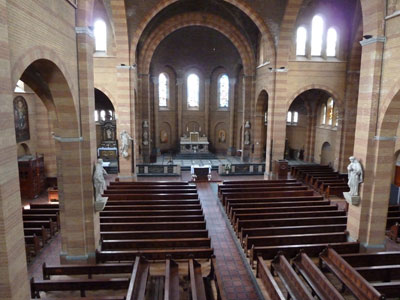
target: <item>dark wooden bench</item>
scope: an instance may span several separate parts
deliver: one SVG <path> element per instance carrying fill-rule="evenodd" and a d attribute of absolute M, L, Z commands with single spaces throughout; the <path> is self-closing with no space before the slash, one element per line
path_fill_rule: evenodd
<path fill-rule="evenodd" d="M 100 224 L 111 223 L 129 223 L 146 222 L 150 223 L 157 222 L 181 222 L 200 221 L 204 221 L 204 215 L 199 215 L 175 215 L 171 216 L 158 216 L 155 219 L 154 216 L 122 216 L 100 217 Z"/>
<path fill-rule="evenodd" d="M 206 229 L 206 225 L 205 221 L 193 221 L 191 222 L 157 222 L 149 223 L 145 222 L 125 223 L 104 223 L 100 224 L 100 231 L 121 231 L 156 230 L 178 230 L 184 228 L 187 230 L 192 229 Z"/>
<path fill-rule="evenodd" d="M 222 279 L 222 275 L 220 272 L 218 267 L 217 266 L 216 258 L 214 254 L 213 254 L 211 258 L 211 270 L 210 274 L 212 278 L 214 281 L 217 291 L 217 299 L 220 300 L 226 300 L 228 299 L 226 294 L 223 288 L 221 288 Z"/>
<path fill-rule="evenodd" d="M 127 205 L 125 206 L 140 205 L 156 206 L 161 205 L 174 205 L 178 206 L 183 205 L 199 205 L 201 200 L 197 199 L 193 199 L 171 200 L 133 200 L 127 199 L 123 200 L 113 199 L 109 199 L 106 205 L 106 210 L 108 205 L 109 206 L 122 206 Z"/>
<path fill-rule="evenodd" d="M 314 187 L 318 189 L 322 184 L 329 183 L 344 183 L 348 181 L 342 178 L 335 178 L 327 177 L 323 177 L 321 178 L 317 178 L 314 182 Z"/>
<path fill-rule="evenodd" d="M 257 258 L 258 263 L 257 264 L 257 277 L 260 277 L 261 280 L 264 285 L 265 289 L 266 292 L 270 300 L 285 300 L 287 299 L 283 294 L 274 278 L 269 269 L 266 263 L 262 257 L 261 256 Z"/>
<path fill-rule="evenodd" d="M 328 186 L 326 190 L 325 195 L 327 197 L 329 197 L 333 195 L 343 198 L 343 193 L 345 192 L 349 192 L 350 190 L 348 186 L 349 185 L 344 185 L 340 186 Z"/>
<path fill-rule="evenodd" d="M 136 256 L 134 266 L 132 272 L 126 297 L 127 300 L 144 300 L 145 298 L 146 286 L 147 282 L 150 272 L 150 265 L 146 259 L 140 256 Z"/>
<path fill-rule="evenodd" d="M 213 253 L 213 248 L 200 248 L 188 249 L 185 248 L 181 249 L 162 249 L 140 250 L 116 251 L 96 251 L 96 259 L 97 263 L 107 262 L 114 261 L 133 261 L 137 255 L 141 255 L 145 257 L 150 260 L 165 260 L 169 254 L 172 259 L 187 259 L 190 257 L 209 259 Z"/>
<path fill-rule="evenodd" d="M 400 204 L 398 205 L 389 205 L 388 210 L 389 211 L 399 211 L 400 209 Z"/>
<path fill-rule="evenodd" d="M 361 253 L 343 254 L 341 255 L 342 259 L 343 259 L 353 267 L 364 267 L 371 266 L 390 265 L 394 265 L 399 264 L 400 260 L 400 251 L 389 251 L 387 252 L 365 253 Z"/>
<path fill-rule="evenodd" d="M 336 289 L 329 280 L 325 277 L 321 271 L 304 251 L 301 250 L 297 256 L 293 259 L 292 264 L 297 271 L 305 280 L 309 285 L 318 298 L 322 300 L 344 300 L 344 298 Z"/>
<path fill-rule="evenodd" d="M 297 226 L 270 227 L 256 228 L 242 228 L 239 234 L 239 239 L 243 242 L 246 236 L 250 237 L 257 236 L 274 236 L 296 234 L 324 233 L 335 232 L 345 232 L 347 225 L 345 224 L 339 224 L 327 225 L 322 225 Z"/>
<path fill-rule="evenodd" d="M 192 204 L 170 205 L 154 205 L 156 204 L 148 205 L 114 205 L 114 204 L 110 202 L 105 207 L 103 211 L 103 212 L 108 211 L 141 211 L 162 210 L 166 211 L 167 210 L 201 210 L 202 208 L 200 204 Z"/>
<path fill-rule="evenodd" d="M 165 279 L 164 296 L 164 300 L 179 300 L 179 265 L 173 260 L 169 257 L 167 257 L 166 262 Z"/>
<path fill-rule="evenodd" d="M 109 210 L 100 212 L 100 217 L 125 216 L 158 216 L 162 215 L 163 216 L 195 215 L 203 215 L 203 211 L 200 209 L 196 210 Z"/>
<path fill-rule="evenodd" d="M 400 278 L 400 261 L 397 263 L 399 264 L 391 265 L 374 266 L 358 267 L 353 268 L 362 276 L 368 281 L 373 281 L 377 282 L 381 281 L 385 282 L 389 282 L 393 280 L 399 280 Z M 399 292 L 400 294 L 400 289 Z"/>
<path fill-rule="evenodd" d="M 221 183 L 224 185 L 225 184 L 245 184 L 262 183 L 283 183 L 296 182 L 296 180 L 294 179 L 288 179 L 270 180 L 262 179 L 259 179 L 255 180 L 225 180 Z"/>
<path fill-rule="evenodd" d="M 52 214 L 59 213 L 59 209 L 58 207 L 56 208 L 46 208 L 22 209 L 23 214 L 27 215 L 40 214 Z"/>
<path fill-rule="evenodd" d="M 56 223 L 59 230 L 60 226 L 60 220 L 59 215 L 58 213 L 50 214 L 25 214 L 24 212 L 23 216 L 23 220 L 26 221 L 40 221 L 44 220 L 45 221 L 50 220 Z"/>
<path fill-rule="evenodd" d="M 48 231 L 42 226 L 43 227 L 37 228 L 24 228 L 24 235 L 28 236 L 31 235 L 35 235 L 40 238 L 41 238 L 43 245 L 48 241 L 51 237 Z"/>
<path fill-rule="evenodd" d="M 206 300 L 207 300 L 206 295 L 204 283 L 202 275 L 201 266 L 202 265 L 192 258 L 190 258 L 188 264 L 189 276 L 190 282 L 189 299 Z"/>
<path fill-rule="evenodd" d="M 391 226 L 389 232 L 389 238 L 397 243 L 400 236 L 400 226 L 398 222 L 396 222 L 396 224 Z"/>
<path fill-rule="evenodd" d="M 354 269 L 351 265 L 344 260 L 332 247 L 326 247 L 320 255 L 320 268 L 326 266 L 352 293 L 357 299 L 364 300 L 371 300 L 384 299 L 384 296 L 381 294 L 358 273 Z"/>
<path fill-rule="evenodd" d="M 117 250 L 140 249 L 164 249 L 195 248 L 211 248 L 211 238 L 178 238 L 174 239 L 170 238 L 165 238 L 163 239 L 154 239 L 132 240 L 103 240 L 101 246 L 103 251 L 112 250 Z"/>
<path fill-rule="evenodd" d="M 108 274 L 116 274 L 131 273 L 133 268 L 133 263 L 103 264 L 97 264 L 75 265 L 48 265 L 45 263 L 43 263 L 42 268 L 43 280 L 50 280 L 51 276 L 80 275 L 87 275 L 90 280 L 93 275 Z"/>
<path fill-rule="evenodd" d="M 293 245 L 271 246 L 265 246 L 255 247 L 251 248 L 250 253 L 250 261 L 253 266 L 256 256 L 261 256 L 265 259 L 271 259 L 280 251 L 282 251 L 286 257 L 294 257 L 302 249 L 311 257 L 317 257 L 329 244 L 323 243 L 318 244 L 299 244 Z M 343 242 L 341 243 L 330 243 L 329 245 L 338 252 L 341 253 L 350 253 L 359 252 L 359 242 Z"/>
<path fill-rule="evenodd" d="M 118 190 L 127 189 L 131 190 L 140 189 L 159 189 L 168 190 L 179 189 L 192 190 L 196 190 L 196 186 L 194 185 L 135 185 L 120 184 L 116 185 L 109 185 L 106 190 Z"/>
<path fill-rule="evenodd" d="M 290 296 L 293 300 L 314 300 L 313 296 L 310 292 L 305 285 L 297 275 L 281 251 L 274 258 L 271 263 L 271 272 L 273 276 L 275 272 L 278 275 L 285 288 Z"/>
<path fill-rule="evenodd" d="M 198 199 L 198 194 L 196 193 L 159 193 L 155 194 L 111 194 L 105 195 L 109 198 L 109 202 L 111 200 L 131 200 L 129 201 L 136 200 L 172 200 L 177 199 L 181 200 L 188 199 Z"/>
<path fill-rule="evenodd" d="M 35 256 L 38 254 L 42 247 L 42 244 L 39 238 L 34 234 L 32 235 L 26 235 L 24 236 L 25 242 L 26 247 L 28 252 L 31 252 L 28 250 L 32 249 L 33 255 Z"/>
<path fill-rule="evenodd" d="M 390 230 L 391 226 L 395 225 L 396 223 L 400 223 L 400 216 L 397 216 L 393 217 L 387 217 L 386 222 L 386 230 Z"/>
<path fill-rule="evenodd" d="M 36 204 L 32 203 L 30 205 L 30 209 L 59 209 L 59 204 L 57 203 L 40 203 Z"/>
<path fill-rule="evenodd" d="M 237 233 L 243 228 L 271 227 L 292 226 L 316 225 L 337 224 L 347 224 L 347 216 L 337 216 L 335 217 L 318 217 L 296 218 L 291 218 L 273 219 L 267 220 L 263 219 L 255 220 L 238 220 L 236 224 Z"/>
<path fill-rule="evenodd" d="M 336 179 L 340 178 L 340 174 L 336 173 L 310 173 L 306 175 L 306 177 L 305 182 L 308 184 L 313 186 L 318 179 L 323 178 L 327 178 Z"/>
<path fill-rule="evenodd" d="M 298 234 L 281 235 L 273 236 L 246 236 L 243 243 L 246 254 L 251 247 L 275 246 L 294 245 L 300 244 L 304 244 L 339 243 L 347 241 L 347 232 L 333 232 L 331 233 L 320 233 Z"/>
<path fill-rule="evenodd" d="M 187 181 L 120 181 L 117 177 L 116 181 L 114 181 L 110 182 L 110 185 L 150 185 L 148 186 L 157 185 L 189 185 L 189 182 Z"/>
<path fill-rule="evenodd" d="M 201 238 L 208 237 L 208 229 L 200 229 L 198 230 L 169 230 L 147 231 L 122 231 L 100 232 L 101 238 L 103 240 L 111 240 L 132 239 L 160 239 L 168 237 L 169 238 Z"/>
<path fill-rule="evenodd" d="M 304 184 L 300 182 L 289 182 L 273 183 L 269 183 L 267 180 L 265 183 L 261 183 L 243 184 L 239 184 L 219 185 L 219 194 L 226 191 L 241 189 L 247 190 L 252 189 L 275 187 L 303 186 L 302 185 Z"/>
<path fill-rule="evenodd" d="M 57 230 L 58 227 L 56 222 L 54 222 L 50 220 L 42 220 L 40 221 L 23 221 L 23 225 L 24 229 L 27 228 L 39 228 L 43 227 L 49 230 L 51 236 L 53 236 Z"/>
<path fill-rule="evenodd" d="M 107 196 L 112 195 L 131 194 L 129 195 L 135 194 L 133 195 L 139 194 L 143 195 L 154 194 L 188 194 L 197 193 L 195 189 L 157 189 L 149 188 L 147 189 L 109 189 L 104 191 L 104 195 Z"/>

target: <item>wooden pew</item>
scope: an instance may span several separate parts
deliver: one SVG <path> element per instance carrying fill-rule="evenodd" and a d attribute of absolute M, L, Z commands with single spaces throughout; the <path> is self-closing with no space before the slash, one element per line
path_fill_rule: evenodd
<path fill-rule="evenodd" d="M 389 234 L 389 238 L 397 243 L 400 236 L 400 226 L 398 222 L 396 222 L 396 224 L 391 226 L 390 229 Z"/>
<path fill-rule="evenodd" d="M 46 208 L 22 209 L 23 214 L 29 215 L 38 214 L 52 214 L 59 213 L 59 209 L 58 207 L 56 208 Z"/>
<path fill-rule="evenodd" d="M 169 257 L 167 257 L 166 262 L 165 280 L 164 293 L 164 300 L 179 300 L 179 267 L 177 263 Z"/>
<path fill-rule="evenodd" d="M 354 269 L 363 277 L 368 281 L 373 281 L 377 282 L 378 281 L 389 282 L 393 280 L 400 280 L 400 262 L 399 260 L 398 264 L 392 265 L 373 266 L 361 267 L 355 267 Z M 400 290 L 399 288 L 399 292 L 400 294 Z"/>
<path fill-rule="evenodd" d="M 139 189 L 159 189 L 168 190 L 179 189 L 192 190 L 196 190 L 196 186 L 194 185 L 135 185 L 120 184 L 116 185 L 109 185 L 106 190 L 117 190 L 128 189 L 132 190 Z"/>
<path fill-rule="evenodd" d="M 59 230 L 60 226 L 60 220 L 59 215 L 58 213 L 52 214 L 25 214 L 24 212 L 23 216 L 23 220 L 26 221 L 39 221 L 43 220 L 47 221 L 50 220 L 56 223 Z"/>
<path fill-rule="evenodd" d="M 306 175 L 306 178 L 305 182 L 310 185 L 314 186 L 315 183 L 318 179 L 323 178 L 338 179 L 340 178 L 340 174 L 336 173 L 311 173 Z"/>
<path fill-rule="evenodd" d="M 302 234 L 321 233 L 344 232 L 346 229 L 346 224 L 341 224 L 327 225 L 322 225 L 297 226 L 268 227 L 258 228 L 242 228 L 239 234 L 239 239 L 243 242 L 246 236 L 250 237 L 257 236 L 274 236 L 296 234 Z"/>
<path fill-rule="evenodd" d="M 156 194 L 109 194 L 105 195 L 110 199 L 107 200 L 131 200 L 129 201 L 136 200 L 172 200 L 177 199 L 181 200 L 188 199 L 188 200 L 193 199 L 198 199 L 198 194 L 196 193 L 158 193 Z"/>
<path fill-rule="evenodd" d="M 30 209 L 59 209 L 59 204 L 57 203 L 42 203 L 34 204 L 36 203 L 31 203 L 30 205 Z"/>
<path fill-rule="evenodd" d="M 157 222 L 149 223 L 145 222 L 125 223 L 100 223 L 100 231 L 122 231 L 155 230 L 178 230 L 184 227 L 186 230 L 193 229 L 206 229 L 206 225 L 205 221 L 192 221 L 188 222 Z"/>
<path fill-rule="evenodd" d="M 387 217 L 386 224 L 386 230 L 390 230 L 391 226 L 395 225 L 396 223 L 400 223 L 400 216 L 396 216 L 398 217 Z"/>
<path fill-rule="evenodd" d="M 138 185 L 150 185 L 148 186 L 157 185 L 189 185 L 189 182 L 187 181 L 121 181 L 118 180 L 110 182 L 110 185 L 133 185 L 131 186 Z"/>
<path fill-rule="evenodd" d="M 197 261 L 192 258 L 190 258 L 188 264 L 189 275 L 190 283 L 189 299 L 206 300 L 207 300 L 206 295 L 205 288 L 204 284 L 201 270 L 201 266 Z"/>
<path fill-rule="evenodd" d="M 328 186 L 326 190 L 325 195 L 327 197 L 331 197 L 329 196 L 333 195 L 344 198 L 343 197 L 343 192 L 349 192 L 350 190 L 348 186 L 349 185 L 344 185 L 340 186 Z"/>
<path fill-rule="evenodd" d="M 133 264 L 131 263 L 105 264 L 97 264 L 75 265 L 50 265 L 50 266 L 43 262 L 42 268 L 43 280 L 50 280 L 51 276 L 80 275 L 87 275 L 89 280 L 92 278 L 92 275 L 107 274 L 115 274 L 130 273 L 132 272 Z"/>
<path fill-rule="evenodd" d="M 360 253 L 342 254 L 341 257 L 349 264 L 353 267 L 366 267 L 371 266 L 390 265 L 394 265 L 399 263 L 400 259 L 400 251 L 387 251 L 389 252 L 366 253 Z"/>
<path fill-rule="evenodd" d="M 196 189 L 158 189 L 149 188 L 145 189 L 109 189 L 104 191 L 104 195 L 106 196 L 113 195 L 118 194 L 116 195 L 127 194 L 139 194 L 143 195 L 154 194 L 187 194 L 196 193 Z"/>
<path fill-rule="evenodd" d="M 304 284 L 297 275 L 283 254 L 283 253 L 279 252 L 276 257 L 272 260 L 271 265 L 271 272 L 273 276 L 275 272 L 278 275 L 290 296 L 294 300 L 314 300 L 313 296 Z"/>
<path fill-rule="evenodd" d="M 319 263 L 321 268 L 325 266 L 348 288 L 357 299 L 363 300 L 367 300 L 384 299 L 383 295 L 381 294 L 359 274 L 333 249 L 331 247 L 327 247 L 320 255 L 320 259 Z"/>
<path fill-rule="evenodd" d="M 208 237 L 208 229 L 200 229 L 198 230 L 161 230 L 155 231 L 157 230 L 151 231 L 120 231 L 100 232 L 101 238 L 103 240 L 110 240 L 133 239 L 161 239 L 166 237 L 171 238 L 204 238 Z"/>
<path fill-rule="evenodd" d="M 26 235 L 24 236 L 26 248 L 27 248 L 28 254 L 30 251 L 28 250 L 32 249 L 33 253 L 34 257 L 35 256 L 38 254 L 42 247 L 42 245 L 39 238 L 34 234 L 32 235 Z"/>
<path fill-rule="evenodd" d="M 170 205 L 154 205 L 156 204 L 148 205 L 114 205 L 114 204 L 110 202 L 105 207 L 103 211 L 103 212 L 108 211 L 135 211 L 162 210 L 166 211 L 167 210 L 201 210 L 202 208 L 199 202 L 197 203 L 199 204 L 192 204 Z"/>
<path fill-rule="evenodd" d="M 61 291 L 81 291 L 81 297 L 85 297 L 86 291 L 91 290 L 110 290 L 127 289 L 129 284 L 129 278 L 116 278 L 108 279 L 110 278 L 94 279 L 81 279 L 59 280 L 56 281 L 52 280 L 36 280 L 32 277 L 30 282 L 31 288 L 31 298 L 40 298 L 40 292 Z"/>
<path fill-rule="evenodd" d="M 198 199 L 194 199 L 172 200 L 110 200 L 110 198 L 106 205 L 106 208 L 111 206 L 115 207 L 116 206 L 123 206 L 144 205 L 151 206 L 168 205 L 174 205 L 178 206 L 183 205 L 200 205 L 200 200 Z"/>
<path fill-rule="evenodd" d="M 34 233 L 37 237 L 41 238 L 43 245 L 51 238 L 47 230 L 42 226 L 43 227 L 37 228 L 24 228 L 24 235 L 28 236 L 29 235 L 34 235 Z"/>
<path fill-rule="evenodd" d="M 98 263 L 114 261 L 133 261 L 137 255 L 141 255 L 145 257 L 150 260 L 165 260 L 169 254 L 172 259 L 187 259 L 190 257 L 209 259 L 213 253 L 213 248 L 196 248 L 190 249 L 184 248 L 182 249 L 161 249 L 139 250 L 117 251 L 96 251 L 96 262 Z"/>
<path fill-rule="evenodd" d="M 286 298 L 283 294 L 275 280 L 268 267 L 265 262 L 261 256 L 260 256 L 256 259 L 258 260 L 257 267 L 257 277 L 261 277 L 260 278 L 263 283 L 265 287 L 265 290 L 270 300 L 286 300 Z"/>
<path fill-rule="evenodd" d="M 204 221 L 204 215 L 199 215 L 175 215 L 171 216 L 158 216 L 155 219 L 154 216 L 118 216 L 104 217 L 100 217 L 100 224 L 111 223 L 130 223 L 145 222 L 149 223 L 158 222 L 181 222 L 200 221 Z"/>
<path fill-rule="evenodd" d="M 223 193 L 222 192 L 239 189 L 244 189 L 246 190 L 251 189 L 265 188 L 274 187 L 286 187 L 301 186 L 304 184 L 300 182 L 289 182 L 273 183 L 269 183 L 268 181 L 264 183 L 239 184 L 228 184 L 219 185 L 219 194 Z"/>
<path fill-rule="evenodd" d="M 255 180 L 224 180 L 222 184 L 244 184 L 263 183 L 282 183 L 296 182 L 296 180 L 294 179 L 288 179 L 270 180 L 262 179 L 259 179 Z"/>
<path fill-rule="evenodd" d="M 125 210 L 109 210 L 100 212 L 100 217 L 115 217 L 120 216 L 124 217 L 133 216 L 168 216 L 191 215 L 203 215 L 203 211 L 200 209 L 196 210 L 131 210 L 133 211 Z"/>
<path fill-rule="evenodd" d="M 211 258 L 211 270 L 210 275 L 212 280 L 213 279 L 214 280 L 217 291 L 217 299 L 220 300 L 226 300 L 228 299 L 224 289 L 222 289 L 220 284 L 222 283 L 222 275 L 221 275 L 217 266 L 216 259 L 215 255 L 213 254 Z"/>
<path fill-rule="evenodd" d="M 314 225 L 335 224 L 346 224 L 347 220 L 347 216 L 337 216 L 335 217 L 318 217 L 296 218 L 288 218 L 265 220 L 266 219 L 252 220 L 238 220 L 236 224 L 236 231 L 239 232 L 243 228 L 269 227 L 294 226 Z"/>
<path fill-rule="evenodd" d="M 50 220 L 44 221 L 46 220 L 41 220 L 43 221 L 23 221 L 24 230 L 26 228 L 39 228 L 43 227 L 50 231 L 51 236 L 54 235 L 58 228 L 57 223 L 54 222 Z"/>
<path fill-rule="evenodd" d="M 320 270 L 309 257 L 304 251 L 300 250 L 299 254 L 293 259 L 292 264 L 298 272 L 306 281 L 320 300 L 344 300 L 343 296 L 340 294 L 332 284 L 323 274 Z"/>
<path fill-rule="evenodd" d="M 127 300 L 144 300 L 145 298 L 146 286 L 149 275 L 150 265 L 144 257 L 136 256 L 134 266 L 132 272 L 126 297 Z"/>
<path fill-rule="evenodd" d="M 243 243 L 246 254 L 251 247 L 276 246 L 295 245 L 300 244 L 304 244 L 339 243 L 347 241 L 347 236 L 346 232 L 335 232 L 331 233 L 320 233 L 298 234 L 281 235 L 273 236 L 252 236 L 250 237 L 246 236 Z"/>
<path fill-rule="evenodd" d="M 294 257 L 302 248 L 310 257 L 317 257 L 328 245 L 327 243 L 321 243 L 319 244 L 298 244 L 294 245 L 272 246 L 265 246 L 255 247 L 251 248 L 250 253 L 250 262 L 253 266 L 255 260 L 257 256 L 261 256 L 265 259 L 272 259 L 280 250 L 288 257 Z M 343 242 L 341 243 L 329 243 L 330 246 L 338 252 L 341 253 L 351 253 L 359 251 L 359 242 Z"/>
<path fill-rule="evenodd" d="M 101 247 L 103 251 L 112 250 L 117 250 L 140 249 L 164 249 L 164 250 L 172 248 L 174 249 L 185 248 L 211 248 L 211 238 L 178 238 L 176 239 L 166 238 L 163 239 L 154 239 L 132 240 L 103 240 Z"/>

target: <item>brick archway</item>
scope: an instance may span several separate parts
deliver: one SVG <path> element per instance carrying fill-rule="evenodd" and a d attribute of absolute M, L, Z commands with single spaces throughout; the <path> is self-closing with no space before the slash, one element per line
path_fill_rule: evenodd
<path fill-rule="evenodd" d="M 170 34 L 175 31 L 182 28 L 192 26 L 204 26 L 216 30 L 226 36 L 231 41 L 238 51 L 242 60 L 245 75 L 253 75 L 255 71 L 255 58 L 250 46 L 244 36 L 237 30 L 230 25 L 230 23 L 219 17 L 211 14 L 197 13 L 187 13 L 168 20 L 159 26 L 160 30 L 154 31 L 145 42 L 139 56 L 139 73 L 148 74 L 152 57 L 156 49 L 162 40 Z"/>
<path fill-rule="evenodd" d="M 267 37 L 268 43 L 268 52 L 271 56 L 271 61 L 274 61 L 276 54 L 276 49 L 273 37 L 268 27 L 261 16 L 247 3 L 243 0 L 223 0 L 226 2 L 236 7 L 246 14 L 256 25 L 259 29 L 262 35 Z M 151 10 L 138 26 L 133 36 L 131 46 L 131 57 L 135 60 L 135 55 L 139 40 L 148 24 L 157 14 L 170 5 L 179 1 L 177 0 L 162 0 Z"/>
<path fill-rule="evenodd" d="M 108 98 L 111 102 L 114 107 L 115 110 L 117 106 L 115 99 L 112 94 L 108 89 L 101 85 L 97 84 L 94 87 L 94 89 L 96 89 L 100 91 L 108 97 Z"/>

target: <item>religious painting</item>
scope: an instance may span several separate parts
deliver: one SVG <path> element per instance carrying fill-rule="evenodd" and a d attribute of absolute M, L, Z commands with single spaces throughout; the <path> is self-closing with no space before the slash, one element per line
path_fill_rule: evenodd
<path fill-rule="evenodd" d="M 22 96 L 19 96 L 15 98 L 13 102 L 14 106 L 14 117 L 15 125 L 16 139 L 17 143 L 28 140 L 30 139 L 29 124 L 28 106 L 25 100 Z"/>
<path fill-rule="evenodd" d="M 168 134 L 166 130 L 161 130 L 160 135 L 160 142 L 163 143 L 168 143 Z"/>
<path fill-rule="evenodd" d="M 116 139 L 115 133 L 116 127 L 112 122 L 107 122 L 102 125 L 102 129 L 103 141 L 115 141 Z"/>
<path fill-rule="evenodd" d="M 218 142 L 221 143 L 225 143 L 226 141 L 226 134 L 225 130 L 221 129 L 220 131 L 219 129 L 218 136 Z"/>

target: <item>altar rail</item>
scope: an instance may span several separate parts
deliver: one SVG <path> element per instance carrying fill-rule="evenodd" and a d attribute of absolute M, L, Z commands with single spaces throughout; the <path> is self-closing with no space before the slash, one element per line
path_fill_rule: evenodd
<path fill-rule="evenodd" d="M 137 164 L 136 167 L 137 176 L 180 176 L 181 174 L 181 166 L 178 164 L 173 165 L 173 164 L 169 165 L 153 164 Z"/>
<path fill-rule="evenodd" d="M 227 175 L 231 176 L 232 175 L 263 175 L 265 171 L 265 163 L 245 163 L 243 164 L 229 164 L 230 168 L 226 166 L 228 165 L 223 164 L 219 165 L 218 172 L 221 176 Z"/>

